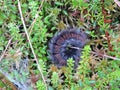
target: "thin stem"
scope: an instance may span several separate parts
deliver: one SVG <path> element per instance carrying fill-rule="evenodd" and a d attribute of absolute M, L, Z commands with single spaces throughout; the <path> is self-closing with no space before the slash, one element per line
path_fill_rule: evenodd
<path fill-rule="evenodd" d="M 99 56 L 100 55 L 104 57 L 109 58 L 115 60 L 120 60 L 120 59 L 115 57 L 109 56 L 105 54 L 101 54 L 96 52 L 91 51 L 91 53 L 95 54 Z"/>
<path fill-rule="evenodd" d="M 71 46 L 68 48 L 71 48 L 79 50 L 81 49 L 78 47 Z"/>
<path fill-rule="evenodd" d="M 120 1 L 118 0 L 114 0 L 114 1 L 120 8 Z"/>
<path fill-rule="evenodd" d="M 4 49 L 3 53 L 0 58 L 0 62 L 2 60 L 10 44 L 12 40 L 12 38 L 8 41 L 8 45 L 7 43 L 5 50 Z"/>
<path fill-rule="evenodd" d="M 45 0 L 42 0 L 42 1 L 37 13 L 36 12 L 35 18 L 30 26 L 28 30 L 30 30 L 29 32 L 29 36 L 30 35 L 33 29 L 35 23 L 38 17 L 40 12 L 41 12 L 41 9 Z"/>
<path fill-rule="evenodd" d="M 47 90 L 47 86 L 44 76 L 42 72 L 41 66 L 40 66 L 34 51 L 32 44 L 30 40 L 30 37 L 27 31 L 27 30 L 24 19 L 23 18 L 21 7 L 20 1 L 18 0 L 18 7 L 21 18 L 21 20 L 23 24 L 24 29 L 28 40 L 30 47 L 32 52 L 37 65 L 38 70 L 39 70 L 43 80 L 46 87 L 46 90 Z"/>

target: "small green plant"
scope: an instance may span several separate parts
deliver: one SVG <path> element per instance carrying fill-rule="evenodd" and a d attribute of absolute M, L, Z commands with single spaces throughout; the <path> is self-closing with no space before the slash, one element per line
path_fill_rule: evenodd
<path fill-rule="evenodd" d="M 37 90 L 45 90 L 46 89 L 44 84 L 40 79 L 36 84 Z"/>
<path fill-rule="evenodd" d="M 59 84 L 59 76 L 57 72 L 54 72 L 52 73 L 51 82 L 54 88 L 57 88 Z"/>

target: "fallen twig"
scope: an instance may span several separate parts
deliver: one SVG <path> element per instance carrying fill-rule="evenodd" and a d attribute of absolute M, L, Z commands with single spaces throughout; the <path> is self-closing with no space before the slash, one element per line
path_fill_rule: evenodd
<path fill-rule="evenodd" d="M 21 20 L 23 24 L 24 29 L 28 40 L 30 47 L 32 52 L 37 65 L 38 70 L 39 70 L 43 80 L 46 87 L 46 90 L 47 90 L 47 85 L 43 74 L 42 71 L 41 67 L 38 61 L 33 48 L 32 44 L 30 40 L 30 37 L 27 31 L 27 30 L 24 19 L 22 13 L 20 1 L 18 0 L 18 7 L 21 18 Z M 37 17 L 38 17 L 38 16 L 37 15 Z"/>
<path fill-rule="evenodd" d="M 4 49 L 3 53 L 0 58 L 0 62 L 2 60 L 6 52 L 6 51 L 8 48 L 12 40 L 12 39 L 13 38 L 9 39 L 8 44 L 6 46 L 5 51 Z"/>
<path fill-rule="evenodd" d="M 92 54 L 96 54 L 96 55 L 108 58 L 115 60 L 119 60 L 120 62 L 120 59 L 115 57 L 110 56 L 105 54 L 102 54 L 91 51 Z"/>

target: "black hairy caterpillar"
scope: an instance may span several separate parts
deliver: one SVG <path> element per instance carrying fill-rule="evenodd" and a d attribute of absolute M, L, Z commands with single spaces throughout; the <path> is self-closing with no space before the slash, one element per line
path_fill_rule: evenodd
<path fill-rule="evenodd" d="M 49 48 L 50 58 L 53 62 L 55 64 L 59 67 L 60 66 L 66 66 L 67 64 L 67 60 L 70 58 L 74 58 L 72 59 L 76 62 L 74 63 L 76 67 L 77 66 L 79 62 L 81 54 L 82 49 L 86 43 L 88 38 L 87 34 L 83 31 L 78 28 L 71 28 L 73 29 L 69 29 L 63 30 L 54 36 L 49 43 Z"/>

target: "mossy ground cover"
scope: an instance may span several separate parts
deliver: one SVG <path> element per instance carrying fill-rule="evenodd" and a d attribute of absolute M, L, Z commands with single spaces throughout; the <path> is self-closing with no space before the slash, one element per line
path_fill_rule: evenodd
<path fill-rule="evenodd" d="M 25 29 L 21 20 L 20 11 L 18 7 L 18 0 L 1 0 L 0 3 L 0 63 L 0 89 L 5 90 L 16 90 L 16 88 L 23 90 L 23 88 L 34 90 L 46 90 L 46 88 L 49 90 L 120 90 L 120 7 L 112 0 L 20 0 L 22 12 L 25 24 L 28 34 L 30 37 L 30 41 L 38 61 L 37 64 L 33 54 L 30 46 L 29 41 L 26 35 Z M 72 58 L 68 59 L 68 63 L 67 67 L 56 68 L 58 67 L 52 63 L 49 57 L 48 44 L 50 40 L 56 33 L 61 31 L 67 28 L 74 28 L 78 27 L 82 30 L 89 35 L 89 40 L 85 47 L 83 48 L 82 53 L 81 59 L 82 59 L 79 63 L 78 67 L 74 70 L 74 61 Z M 38 69 L 38 65 L 42 70 L 42 72 Z M 41 76 L 41 72 L 43 74 L 44 80 Z"/>

